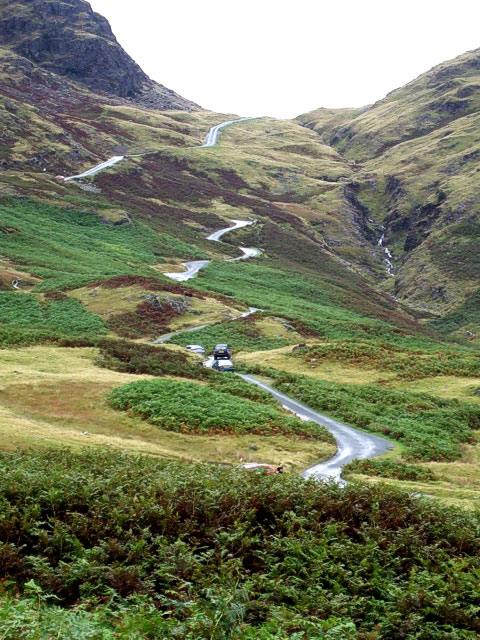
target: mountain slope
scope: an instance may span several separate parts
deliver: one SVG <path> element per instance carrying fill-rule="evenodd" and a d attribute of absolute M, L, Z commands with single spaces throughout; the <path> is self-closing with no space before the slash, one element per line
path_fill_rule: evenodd
<path fill-rule="evenodd" d="M 478 180 L 478 160 L 480 152 L 480 48 L 436 67 L 345 122 L 338 123 L 338 117 L 327 119 L 323 110 L 300 116 L 297 121 L 321 132 L 322 138 L 346 158 L 356 162 L 356 188 L 358 197 L 370 216 L 385 226 L 385 243 L 393 253 L 396 270 L 396 278 L 392 288 L 395 295 L 420 309 L 439 315 L 452 313 L 468 300 L 477 300 L 479 269 L 477 248 L 480 237 L 480 188 Z M 480 323 L 474 321 L 470 312 L 463 323 L 456 323 L 461 335 L 476 333 L 480 330 Z M 344 109 L 341 117 L 349 114 Z"/>
<path fill-rule="evenodd" d="M 0 4 L 0 45 L 8 48 L 39 66 L 45 69 L 84 85 L 93 91 L 131 100 L 135 103 L 159 109 L 197 110 L 199 106 L 183 98 L 171 90 L 151 80 L 119 45 L 106 19 L 94 12 L 86 0 L 33 0 L 29 2 L 2 0 Z"/>
<path fill-rule="evenodd" d="M 436 507 L 434 500 L 475 508 L 480 494 L 480 357 L 474 344 L 443 340 L 438 332 L 464 331 L 464 318 L 475 319 L 479 300 L 458 275 L 460 261 L 475 265 L 475 254 L 466 252 L 472 233 L 460 211 L 455 234 L 436 211 L 459 194 L 457 167 L 440 192 L 439 129 L 389 149 L 361 164 L 329 144 L 330 132 L 369 110 L 320 110 L 300 122 L 263 118 L 243 120 L 224 128 L 215 147 L 202 146 L 209 128 L 236 117 L 194 109 L 194 105 L 148 101 L 149 80 L 118 47 L 106 22 L 79 0 L 25 1 L 1 6 L 17 35 L 0 47 L 0 496 L 4 508 L 0 520 L 0 620 L 5 640 L 28 637 L 257 638 L 472 638 L 479 630 L 475 582 L 479 543 L 474 516 Z M 451 281 L 459 286 L 457 305 L 426 328 L 418 319 L 435 315 L 425 305 L 425 290 L 408 282 L 415 260 L 400 259 L 414 194 L 423 207 L 414 220 L 432 219 L 430 234 L 408 251 L 419 260 L 415 278 L 435 283 L 422 258 L 441 266 L 453 251 Z M 357 434 L 359 444 L 333 439 L 321 425 L 290 415 L 285 407 L 246 378 L 214 372 L 188 344 L 202 345 L 207 356 L 220 341 L 232 345 L 236 368 L 260 376 L 285 394 L 345 423 Z M 294 477 L 318 461 L 372 455 L 371 438 L 360 429 L 392 441 L 388 458 L 363 460 L 345 469 L 348 488 Z M 445 154 L 446 167 L 475 139 L 475 124 L 458 132 L 459 146 Z M 266 476 L 245 470 L 243 461 L 283 466 L 287 474 Z M 203 260 L 202 270 L 190 281 L 175 281 L 190 260 Z M 385 242 L 395 250 L 393 271 L 386 263 Z M 80 174 L 102 162 L 105 170 L 79 179 Z M 476 184 L 468 172 L 462 178 L 465 190 Z M 414 301 L 421 311 L 414 311 L 398 297 Z M 75 45 L 63 56 L 66 35 Z M 208 240 L 212 232 L 226 232 L 219 241 Z M 91 45 L 98 56 L 85 66 Z M 422 161 L 437 178 L 418 170 Z M 391 175 L 382 175 L 382 162 L 391 166 Z"/>
<path fill-rule="evenodd" d="M 323 126 L 328 132 L 329 142 L 347 157 L 354 160 L 364 161 L 377 156 L 395 145 L 424 135 L 441 128 L 457 119 L 480 111 L 480 48 L 466 53 L 450 61 L 440 64 L 403 87 L 391 92 L 384 98 L 368 108 L 357 110 L 318 110 L 299 117 L 299 121 L 313 128 Z M 325 112 L 335 114 L 336 117 L 326 118 Z"/>

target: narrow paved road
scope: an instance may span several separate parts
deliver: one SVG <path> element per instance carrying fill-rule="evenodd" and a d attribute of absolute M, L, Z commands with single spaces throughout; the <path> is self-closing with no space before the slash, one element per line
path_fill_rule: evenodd
<path fill-rule="evenodd" d="M 257 386 L 271 394 L 286 408 L 302 418 L 311 420 L 324 427 L 334 436 L 337 442 L 337 452 L 335 456 L 328 460 L 312 466 L 303 473 L 303 477 L 321 480 L 332 480 L 340 484 L 345 484 L 341 477 L 344 466 L 356 459 L 368 459 L 382 454 L 392 448 L 391 443 L 380 437 L 362 432 L 322 414 L 276 390 L 270 386 L 262 382 L 252 375 L 240 374 L 241 378 L 248 382 Z"/>
<path fill-rule="evenodd" d="M 194 277 L 201 269 L 206 267 L 210 262 L 209 260 L 200 260 L 198 261 L 190 261 L 183 264 L 185 271 L 177 273 L 175 272 L 164 273 L 164 275 L 171 279 L 179 282 L 183 282 L 189 280 Z"/>
<path fill-rule="evenodd" d="M 207 240 L 217 242 L 221 241 L 221 238 L 226 234 L 232 231 L 252 225 L 254 221 L 244 220 L 231 220 L 234 224 L 231 226 L 220 230 L 213 233 L 207 237 Z"/>
<path fill-rule="evenodd" d="M 65 182 L 84 178 L 92 176 L 111 167 L 124 160 L 125 156 L 114 156 L 108 160 L 80 174 L 73 176 L 64 178 Z"/>
<path fill-rule="evenodd" d="M 231 262 L 246 260 L 260 256 L 262 252 L 260 249 L 256 248 L 251 248 L 239 247 L 239 248 L 243 253 L 243 255 L 239 257 L 230 259 Z"/>
<path fill-rule="evenodd" d="M 389 450 L 392 445 L 387 441 L 379 437 L 361 432 L 320 413 L 274 389 L 251 375 L 241 374 L 242 379 L 261 388 L 271 394 L 286 408 L 302 418 L 311 420 L 325 427 L 336 439 L 338 449 L 336 455 L 329 460 L 310 467 L 302 474 L 306 478 L 315 478 L 319 480 L 332 480 L 343 485 L 341 477 L 344 466 L 353 460 L 371 458 Z M 184 262 L 185 271 L 181 273 L 164 273 L 167 277 L 180 282 L 186 281 L 192 278 L 203 268 L 209 264 L 208 260 Z M 92 176 L 115 165 L 123 160 L 125 156 L 114 156 L 108 160 L 78 175 L 65 178 L 66 182 Z M 202 147 L 212 147 L 216 145 L 221 131 L 232 124 L 251 119 L 242 118 L 221 123 L 211 128 Z M 226 233 L 251 225 L 253 221 L 233 220 L 233 225 L 213 233 L 207 239 L 218 243 Z M 154 343 L 159 344 L 167 342 L 174 336 L 182 333 L 197 331 L 209 325 L 203 325 L 173 332 L 160 337 Z M 258 249 L 240 247 L 244 255 L 232 260 L 242 260 L 256 257 L 262 252 Z M 259 310 L 251 307 L 248 311 L 242 313 L 238 317 L 246 317 Z M 14 288 L 19 288 L 18 280 L 12 283 Z M 378 245 L 383 246 L 383 236 Z M 388 259 L 390 259 L 389 251 L 385 250 Z"/>
<path fill-rule="evenodd" d="M 245 121 L 253 119 L 248 117 L 247 117 L 226 121 L 215 126 L 210 129 L 206 137 L 204 143 L 200 146 L 205 147 L 213 147 L 217 144 L 219 136 L 222 130 L 234 124 Z"/>
<path fill-rule="evenodd" d="M 200 260 L 181 263 L 185 270 L 179 273 L 169 272 L 163 274 L 171 279 L 181 282 L 187 281 L 196 276 L 199 271 L 207 266 L 211 262 L 207 260 Z M 213 242 L 220 242 L 222 237 L 226 234 L 235 230 L 254 224 L 254 221 L 246 220 L 231 220 L 234 224 L 228 227 L 219 230 L 209 235 L 206 239 Z M 255 248 L 251 248 L 239 247 L 243 255 L 237 258 L 232 259 L 229 261 L 245 260 L 259 256 L 262 250 Z"/>
<path fill-rule="evenodd" d="M 183 335 L 181 334 L 192 332 L 199 331 L 211 325 L 208 324 L 202 324 L 204 325 L 199 325 L 192 327 L 185 328 L 172 332 L 164 334 L 155 340 L 154 339 L 153 344 L 165 344 L 169 342 L 172 338 L 178 335 Z"/>
<path fill-rule="evenodd" d="M 182 263 L 186 271 L 179 273 L 163 273 L 168 277 L 179 282 L 184 282 L 189 280 L 196 276 L 200 270 L 206 267 L 210 261 L 202 260 L 200 261 L 193 261 Z M 217 143 L 220 132 L 227 127 L 236 123 L 254 119 L 247 117 L 226 121 L 211 128 L 208 133 L 202 147 L 214 147 Z M 216 242 L 220 242 L 222 237 L 226 234 L 235 230 L 254 224 L 254 221 L 242 220 L 232 220 L 233 225 L 219 230 L 209 235 L 206 240 Z M 243 255 L 231 261 L 245 260 L 257 257 L 261 254 L 261 250 L 256 248 L 239 247 Z"/>

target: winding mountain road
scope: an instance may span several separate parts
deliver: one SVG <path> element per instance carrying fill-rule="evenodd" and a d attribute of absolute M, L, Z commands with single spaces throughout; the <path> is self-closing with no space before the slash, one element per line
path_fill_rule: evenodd
<path fill-rule="evenodd" d="M 199 260 L 181 263 L 185 270 L 182 272 L 165 272 L 164 275 L 179 282 L 184 282 L 191 279 L 196 276 L 199 271 L 207 266 L 211 262 L 207 260 Z M 224 235 L 235 230 L 252 225 L 255 221 L 243 220 L 232 220 L 233 225 L 219 230 L 209 235 L 206 239 L 213 242 L 220 242 Z M 258 256 L 262 253 L 260 249 L 254 248 L 239 247 L 243 255 L 237 258 L 229 259 L 232 261 L 247 260 Z"/>
<path fill-rule="evenodd" d="M 331 459 L 317 464 L 309 468 L 302 474 L 304 478 L 312 478 L 320 480 L 334 481 L 339 484 L 345 484 L 341 477 L 342 471 L 345 465 L 354 460 L 368 459 L 382 454 L 392 448 L 391 443 L 380 437 L 356 430 L 352 427 L 342 423 L 322 414 L 276 390 L 272 387 L 262 382 L 252 375 L 239 374 L 244 381 L 255 385 L 268 392 L 284 407 L 291 411 L 301 418 L 311 420 L 324 427 L 335 437 L 337 444 L 337 453 Z"/>
<path fill-rule="evenodd" d="M 196 276 L 199 271 L 207 266 L 211 262 L 208 260 L 201 260 L 197 261 L 190 261 L 181 264 L 185 267 L 185 271 L 177 273 L 178 272 L 170 272 L 162 274 L 175 281 L 182 282 L 186 281 Z"/>
<path fill-rule="evenodd" d="M 239 257 L 230 259 L 229 261 L 233 262 L 245 260 L 254 258 L 260 256 L 262 252 L 260 249 L 256 248 L 251 248 L 239 247 L 239 248 L 243 253 L 243 255 Z"/>
<path fill-rule="evenodd" d="M 271 394 L 282 406 L 303 419 L 311 420 L 324 427 L 334 436 L 337 444 L 337 452 L 331 459 L 319 463 L 309 468 L 302 474 L 304 478 L 312 478 L 323 481 L 332 481 L 344 486 L 345 482 L 341 477 L 343 469 L 349 462 L 358 459 L 368 459 L 382 454 L 392 448 L 391 443 L 380 437 L 359 431 L 348 425 L 342 423 L 322 414 L 276 390 L 251 375 L 239 374 L 244 381 L 257 386 Z M 164 274 L 178 280 L 187 280 L 195 276 L 201 268 L 207 265 L 209 261 L 197 261 L 184 264 L 186 271 L 180 274 Z M 252 221 L 240 220 L 233 220 L 231 226 L 218 230 L 207 237 L 208 241 L 219 242 L 225 234 L 252 224 Z M 228 121 L 211 129 L 203 146 L 211 147 L 217 143 L 219 133 L 224 128 L 237 121 Z M 230 261 L 242 260 L 255 257 L 261 253 L 260 249 L 239 247 L 244 255 Z M 160 337 L 156 343 L 166 343 L 173 336 L 184 332 L 180 331 Z M 211 356 L 204 364 L 211 367 L 214 361 Z M 258 311 L 252 308 L 240 318 Z M 187 329 L 183 331 L 192 331 L 196 329 Z"/>
<path fill-rule="evenodd" d="M 213 147 L 217 144 L 220 133 L 226 128 L 234 124 L 245 121 L 255 119 L 250 117 L 241 118 L 227 121 L 214 126 L 209 130 L 204 142 L 201 146 L 205 148 L 206 147 Z"/>
<path fill-rule="evenodd" d="M 331 459 L 317 464 L 304 471 L 303 477 L 336 482 L 340 484 L 345 484 L 341 477 L 344 466 L 353 460 L 370 458 L 383 454 L 393 446 L 385 439 L 359 431 L 320 413 L 280 392 L 251 375 L 239 374 L 244 381 L 255 385 L 271 394 L 282 406 L 303 419 L 311 420 L 324 427 L 335 437 L 337 444 L 337 453 Z M 180 273 L 165 273 L 166 276 L 179 282 L 183 282 L 195 277 L 198 272 L 209 264 L 209 260 L 198 260 L 184 263 L 185 271 Z M 124 156 L 114 156 L 108 160 L 78 175 L 64 178 L 65 182 L 76 180 L 92 176 L 111 167 L 124 160 Z M 241 118 L 221 123 L 211 128 L 208 133 L 202 147 L 213 147 L 217 144 L 220 133 L 227 127 L 252 118 Z M 219 242 L 224 235 L 235 230 L 251 225 L 254 221 L 240 220 L 233 220 L 233 225 L 216 231 L 207 237 L 208 241 Z M 163 335 L 154 342 L 163 345 L 176 335 L 199 330 L 209 325 L 199 325 Z M 260 249 L 240 247 L 243 255 L 231 261 L 243 260 L 256 257 L 261 253 Z M 383 246 L 384 235 L 378 243 L 384 248 L 389 272 L 393 269 L 389 250 Z M 237 318 L 244 318 L 260 310 L 252 307 L 247 311 L 241 313 Z M 15 289 L 19 288 L 19 281 L 13 281 L 12 285 Z"/>
<path fill-rule="evenodd" d="M 64 178 L 64 182 L 67 182 L 84 178 L 93 176 L 100 172 L 105 170 L 117 164 L 125 159 L 125 156 L 114 156 L 106 161 L 97 165 L 86 171 L 82 173 L 77 175 Z"/>
<path fill-rule="evenodd" d="M 213 233 L 207 237 L 207 240 L 215 242 L 219 242 L 224 235 L 232 231 L 252 225 L 254 221 L 244 220 L 231 220 L 234 224 L 231 226 L 220 230 Z"/>

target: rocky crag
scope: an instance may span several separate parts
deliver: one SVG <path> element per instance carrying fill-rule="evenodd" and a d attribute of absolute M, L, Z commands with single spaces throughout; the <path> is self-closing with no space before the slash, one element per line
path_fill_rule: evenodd
<path fill-rule="evenodd" d="M 107 20 L 93 11 L 89 3 L 83 0 L 32 0 L 28 3 L 2 0 L 0 4 L 0 45 L 7 48 L 43 68 L 81 84 L 94 92 L 127 99 L 144 106 L 162 110 L 171 109 L 192 111 L 200 108 L 196 104 L 182 97 L 170 89 L 150 79 L 118 43 Z"/>

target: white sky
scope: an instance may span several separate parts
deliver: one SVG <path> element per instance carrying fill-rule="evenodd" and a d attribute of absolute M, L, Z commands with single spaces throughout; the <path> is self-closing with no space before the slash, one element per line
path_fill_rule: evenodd
<path fill-rule="evenodd" d="M 152 78 L 208 109 L 226 113 L 291 117 L 318 107 L 362 106 L 371 103 L 435 65 L 468 50 L 480 47 L 480 2 L 475 0 L 128 0 L 90 0 L 93 8 L 109 19 L 120 43 Z"/>

